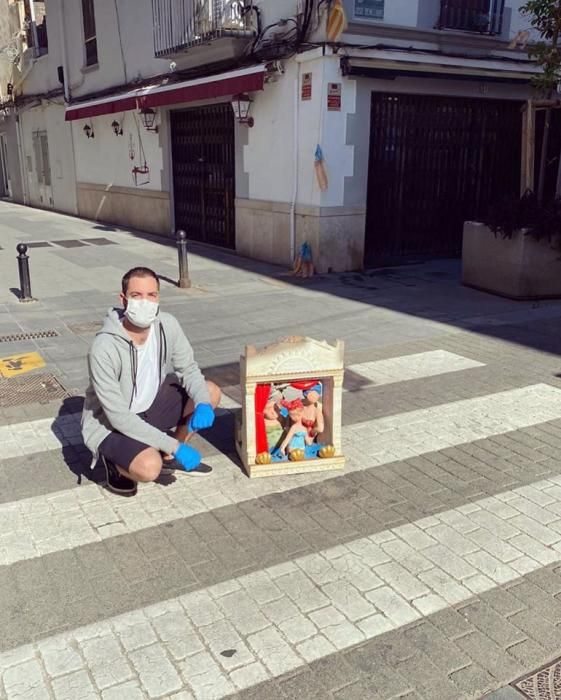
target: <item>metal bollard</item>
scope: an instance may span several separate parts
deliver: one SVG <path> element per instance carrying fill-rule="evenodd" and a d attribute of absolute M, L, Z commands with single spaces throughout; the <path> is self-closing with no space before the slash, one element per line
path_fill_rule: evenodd
<path fill-rule="evenodd" d="M 18 264 L 20 284 L 20 295 L 19 302 L 27 302 L 34 301 L 31 291 L 29 264 L 29 256 L 26 254 L 28 249 L 27 245 L 20 243 L 16 247 L 18 254 L 17 261 L 18 259 Z"/>
<path fill-rule="evenodd" d="M 187 233 L 183 230 L 178 230 L 176 235 L 177 240 L 179 267 L 179 273 L 178 288 L 191 288 L 191 283 L 189 277 L 187 247 Z"/>

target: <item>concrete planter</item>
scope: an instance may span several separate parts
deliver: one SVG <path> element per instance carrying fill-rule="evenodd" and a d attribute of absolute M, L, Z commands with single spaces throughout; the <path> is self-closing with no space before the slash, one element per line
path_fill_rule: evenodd
<path fill-rule="evenodd" d="M 504 239 L 499 235 L 495 236 L 491 230 L 483 224 L 475 222 L 465 222 L 464 227 L 462 259 L 462 283 L 467 286 L 515 299 L 536 299 L 561 297 L 561 250 L 553 247 L 553 243 L 546 240 L 538 241 L 520 231 L 515 233 L 511 239 Z"/>

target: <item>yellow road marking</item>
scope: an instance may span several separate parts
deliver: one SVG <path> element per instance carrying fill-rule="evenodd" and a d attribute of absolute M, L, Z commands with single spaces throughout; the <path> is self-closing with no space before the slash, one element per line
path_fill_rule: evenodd
<path fill-rule="evenodd" d="M 32 370 L 45 367 L 45 363 L 41 355 L 37 352 L 21 354 L 3 358 L 0 358 L 0 377 L 9 378 L 32 371 Z"/>

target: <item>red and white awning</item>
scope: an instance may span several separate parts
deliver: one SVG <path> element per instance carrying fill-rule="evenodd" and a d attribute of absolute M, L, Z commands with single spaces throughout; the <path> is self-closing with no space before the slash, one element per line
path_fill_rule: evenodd
<path fill-rule="evenodd" d="M 149 86 L 136 90 L 67 107 L 64 120 L 70 121 L 117 113 L 148 107 L 153 108 L 204 100 L 209 100 L 232 95 L 263 90 L 265 78 L 265 66 L 261 65 L 207 77 L 166 85 Z"/>

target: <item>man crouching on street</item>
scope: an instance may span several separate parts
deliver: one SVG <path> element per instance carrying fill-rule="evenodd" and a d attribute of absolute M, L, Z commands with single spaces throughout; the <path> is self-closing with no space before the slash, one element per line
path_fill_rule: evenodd
<path fill-rule="evenodd" d="M 221 395 L 220 389 L 213 383 L 205 380 L 194 358 L 192 347 L 175 317 L 160 311 L 160 284 L 157 274 L 148 268 L 137 267 L 124 274 L 120 299 L 124 308 L 109 311 L 102 329 L 96 336 L 88 356 L 89 380 L 82 418 L 82 429 L 85 445 L 97 456 L 101 457 L 106 470 L 108 488 L 117 494 L 132 495 L 136 494 L 137 482 L 153 482 L 162 473 L 181 472 L 192 475 L 207 475 L 213 470 L 201 462 L 201 454 L 186 443 L 193 432 L 212 427 Z"/>

